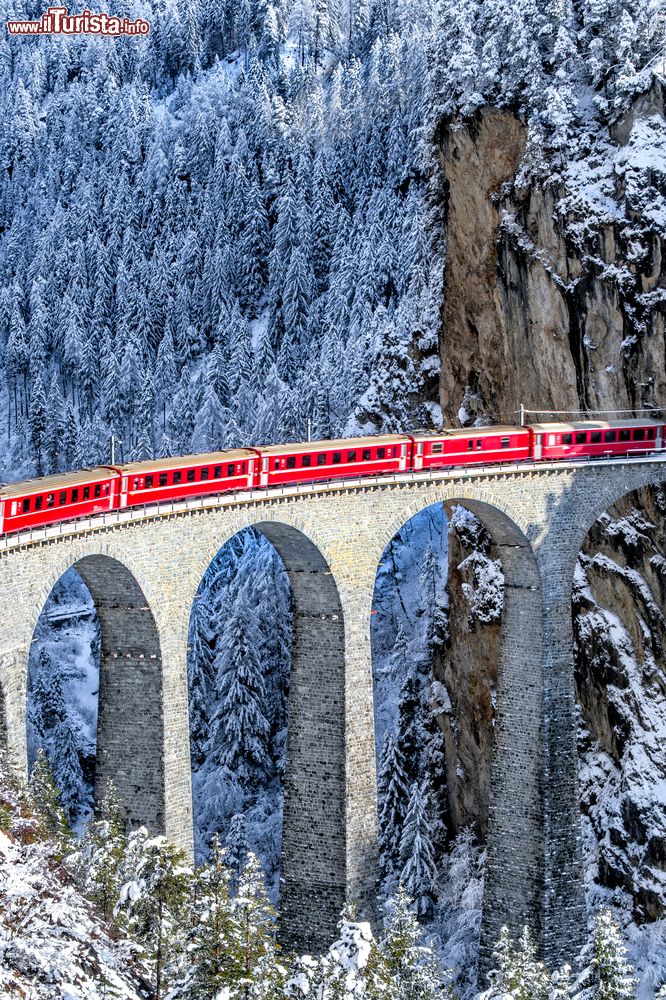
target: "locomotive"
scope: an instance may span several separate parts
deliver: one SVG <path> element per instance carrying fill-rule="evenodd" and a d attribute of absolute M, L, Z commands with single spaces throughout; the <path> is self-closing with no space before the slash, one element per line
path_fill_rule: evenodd
<path fill-rule="evenodd" d="M 503 463 L 564 461 L 638 456 L 662 451 L 664 444 L 664 424 L 647 418 L 612 421 L 580 421 L 569 423 L 538 423 L 524 426 L 502 425 L 307 442 L 242 449 L 98 467 L 6 485 L 0 488 L 0 533 L 5 534 L 105 512 L 212 494 L 358 477 L 462 468 Z"/>

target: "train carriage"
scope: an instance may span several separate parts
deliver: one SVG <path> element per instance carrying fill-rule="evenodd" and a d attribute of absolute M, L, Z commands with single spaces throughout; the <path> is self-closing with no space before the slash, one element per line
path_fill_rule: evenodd
<path fill-rule="evenodd" d="M 530 425 L 530 430 L 533 435 L 532 451 L 534 460 L 568 460 L 572 458 L 596 458 L 638 455 L 660 450 L 663 446 L 662 423 L 647 418 L 611 421 L 582 421 L 567 423 L 543 423 Z"/>
<path fill-rule="evenodd" d="M 229 451 L 151 460 L 116 467 L 121 478 L 119 508 L 229 491 L 250 489 L 254 485 L 255 469 L 258 459 L 256 452 L 248 448 Z"/>
<path fill-rule="evenodd" d="M 3 486 L 0 490 L 0 531 L 7 533 L 50 524 L 79 517 L 83 517 L 111 510 L 118 506 L 118 474 L 112 467 L 97 467 L 97 468 L 55 475 Z"/>
<path fill-rule="evenodd" d="M 431 469 L 492 463 L 524 461 L 530 458 L 530 434 L 528 428 L 505 425 L 498 425 L 489 427 L 456 429 L 444 429 L 438 432 L 416 432 L 413 436 L 414 445 L 413 466 L 415 471 Z"/>
<path fill-rule="evenodd" d="M 263 487 L 284 484 L 407 471 L 410 467 L 412 438 L 407 435 L 386 435 L 382 436 L 317 441 L 263 447 L 257 450 L 262 457 L 258 484 Z"/>

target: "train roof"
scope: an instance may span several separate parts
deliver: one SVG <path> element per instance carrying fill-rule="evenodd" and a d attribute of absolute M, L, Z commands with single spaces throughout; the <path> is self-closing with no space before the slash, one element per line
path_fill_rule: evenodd
<path fill-rule="evenodd" d="M 155 459 L 115 466 L 117 470 L 124 474 L 128 475 L 208 465 L 221 464 L 232 461 L 244 460 L 257 457 L 256 452 L 250 449 L 236 449 L 222 452 L 206 453 Z"/>
<path fill-rule="evenodd" d="M 361 448 L 365 446 L 378 446 L 405 443 L 411 440 L 410 435 L 403 435 L 393 434 L 340 439 L 300 442 L 260 447 L 257 450 L 266 455 L 299 453 L 299 452 L 322 451 L 336 449 L 346 449 Z"/>
<path fill-rule="evenodd" d="M 480 427 L 454 428 L 443 428 L 437 431 L 433 430 L 426 430 L 415 432 L 412 436 L 415 440 L 434 439 L 438 439 L 444 437 L 479 437 L 490 434 L 502 434 L 515 433 L 519 431 L 526 431 L 527 427 L 522 427 L 515 425 L 487 425 Z"/>
<path fill-rule="evenodd" d="M 32 494 L 53 492 L 73 486 L 99 482 L 107 479 L 114 478 L 117 474 L 114 468 L 104 466 L 100 466 L 95 468 L 37 478 L 25 481 L 8 484 L 0 487 L 0 499 Z"/>
<path fill-rule="evenodd" d="M 555 431 L 596 430 L 638 427 L 663 426 L 663 421 L 648 419 L 631 418 L 633 419 L 608 421 L 590 420 L 567 422 L 555 422 L 532 424 L 528 425 L 534 430 L 544 432 Z"/>

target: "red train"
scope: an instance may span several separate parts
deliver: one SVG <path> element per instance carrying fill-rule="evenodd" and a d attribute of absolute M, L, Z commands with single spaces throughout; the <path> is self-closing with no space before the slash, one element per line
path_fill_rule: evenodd
<path fill-rule="evenodd" d="M 550 461 L 642 455 L 663 450 L 665 424 L 651 420 L 635 419 L 611 422 L 591 421 L 459 429 L 280 445 L 154 460 L 117 466 L 105 466 L 7 485 L 0 488 L 0 534 L 12 532 L 112 510 L 196 496 L 290 484 L 433 469 L 465 467 L 481 464 Z"/>

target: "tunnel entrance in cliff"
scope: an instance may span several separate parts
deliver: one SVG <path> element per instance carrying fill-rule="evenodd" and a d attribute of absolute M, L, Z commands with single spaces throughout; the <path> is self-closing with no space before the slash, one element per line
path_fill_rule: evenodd
<path fill-rule="evenodd" d="M 421 919 L 435 930 L 458 964 L 473 972 L 478 952 L 488 818 L 496 688 L 500 661 L 500 633 L 504 579 L 493 538 L 475 515 L 459 504 L 439 503 L 426 508 L 401 527 L 386 548 L 377 573 L 371 624 L 383 890 L 388 896 L 401 881 L 416 900 Z M 415 836 L 420 822 L 419 842 L 427 841 L 423 857 L 414 859 Z"/>
<path fill-rule="evenodd" d="M 576 690 L 579 712 L 579 770 L 584 853 L 588 882 L 588 909 L 612 904 L 638 953 L 650 954 L 649 940 L 666 943 L 666 641 L 666 488 L 658 485 L 631 493 L 608 509 L 589 530 L 581 550 L 574 575 L 572 607 Z"/>

